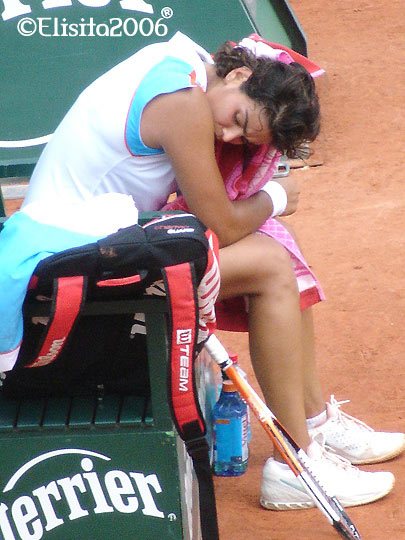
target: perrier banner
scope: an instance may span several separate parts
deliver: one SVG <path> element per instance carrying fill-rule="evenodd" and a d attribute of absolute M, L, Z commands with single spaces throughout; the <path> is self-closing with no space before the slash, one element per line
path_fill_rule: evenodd
<path fill-rule="evenodd" d="M 151 540 L 180 540 L 191 538 L 191 520 L 188 525 L 187 504 L 193 504 L 191 469 L 183 455 L 174 433 L 110 432 L 91 434 L 79 430 L 70 436 L 23 435 L 0 440 L 2 459 L 0 475 L 0 540 L 108 540 L 112 539 Z M 198 502 L 193 505 L 198 509 Z"/>

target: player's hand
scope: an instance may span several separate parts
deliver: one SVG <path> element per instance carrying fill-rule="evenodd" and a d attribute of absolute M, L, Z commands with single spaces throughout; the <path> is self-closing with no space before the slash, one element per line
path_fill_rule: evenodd
<path fill-rule="evenodd" d="M 282 215 L 283 216 L 291 215 L 297 210 L 299 199 L 300 191 L 298 182 L 295 176 L 289 176 L 272 179 L 282 185 L 286 192 L 287 196 L 287 205 L 285 210 Z"/>

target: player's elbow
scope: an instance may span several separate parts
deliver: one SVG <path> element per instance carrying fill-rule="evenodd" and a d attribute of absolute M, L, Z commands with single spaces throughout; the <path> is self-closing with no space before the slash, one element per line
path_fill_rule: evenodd
<path fill-rule="evenodd" d="M 251 232 L 243 229 L 238 222 L 232 221 L 228 223 L 222 221 L 220 226 L 212 228 L 218 239 L 219 247 L 222 248 L 232 244 L 236 242 Z"/>
<path fill-rule="evenodd" d="M 234 243 L 242 238 L 241 236 L 233 234 L 233 231 L 222 231 L 218 234 L 217 232 L 217 236 L 220 249 L 221 248 L 225 247 Z"/>

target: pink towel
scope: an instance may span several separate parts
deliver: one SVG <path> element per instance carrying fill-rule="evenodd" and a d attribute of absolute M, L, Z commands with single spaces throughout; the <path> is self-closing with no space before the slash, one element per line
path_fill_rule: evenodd
<path fill-rule="evenodd" d="M 248 48 L 258 56 L 265 56 L 286 63 L 296 62 L 304 66 L 314 79 L 315 78 L 325 74 L 325 70 L 306 57 L 283 45 L 267 41 L 257 34 L 252 34 L 245 38 L 238 44 L 247 48 Z"/>
<path fill-rule="evenodd" d="M 280 155 L 271 145 L 264 145 L 257 147 L 230 144 L 217 141 L 216 146 L 216 156 L 229 198 L 232 200 L 248 198 L 259 190 L 274 175 Z M 294 239 L 280 222 L 273 218 L 269 218 L 257 231 L 273 238 L 283 245 L 289 252 L 294 268 L 300 295 L 300 304 L 302 311 L 325 298 L 320 284 L 306 262 Z M 247 331 L 247 321 L 246 304 L 243 297 L 216 303 L 217 328 L 221 330 L 238 331 Z M 186 203 L 181 194 L 176 200 L 164 206 L 162 210 L 179 210 L 188 211 Z"/>

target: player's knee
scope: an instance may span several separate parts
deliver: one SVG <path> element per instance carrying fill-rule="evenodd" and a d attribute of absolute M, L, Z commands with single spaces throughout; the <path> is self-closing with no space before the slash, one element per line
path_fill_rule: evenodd
<path fill-rule="evenodd" d="M 297 292 L 297 287 L 295 275 L 290 255 L 284 247 L 273 239 L 264 236 L 261 240 L 261 247 L 260 260 L 257 262 L 259 267 L 258 274 L 262 280 L 264 280 L 267 286 L 289 290 L 293 293 Z"/>

